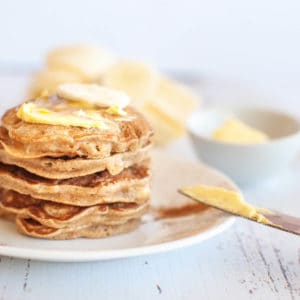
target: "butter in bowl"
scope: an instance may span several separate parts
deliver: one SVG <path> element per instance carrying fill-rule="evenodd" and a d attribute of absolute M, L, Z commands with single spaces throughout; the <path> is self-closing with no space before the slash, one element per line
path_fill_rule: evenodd
<path fill-rule="evenodd" d="M 226 109 L 222 108 L 208 109 L 194 113 L 187 122 L 188 129 L 195 151 L 202 160 L 226 173 L 236 181 L 241 184 L 250 184 L 262 181 L 262 180 L 271 176 L 278 175 L 284 170 L 296 155 L 300 147 L 300 123 L 297 118 L 287 113 L 265 108 L 236 107 Z"/>

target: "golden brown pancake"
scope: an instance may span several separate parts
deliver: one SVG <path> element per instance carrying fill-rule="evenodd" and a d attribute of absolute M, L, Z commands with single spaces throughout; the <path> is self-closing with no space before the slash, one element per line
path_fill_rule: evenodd
<path fill-rule="evenodd" d="M 1 218 L 13 221 L 15 220 L 15 214 L 13 213 L 8 212 L 7 210 L 1 207 L 0 208 L 0 216 Z"/>
<path fill-rule="evenodd" d="M 29 123 L 24 121 L 17 117 L 18 106 L 7 111 L 2 118 L 3 127 L 0 127 L 0 142 L 7 153 L 12 156 L 24 158 L 53 157 L 60 157 L 64 156 L 71 157 L 98 158 L 104 158 L 116 153 L 134 151 L 149 144 L 153 133 L 152 129 L 149 124 L 141 114 L 131 107 L 124 108 L 128 116 L 123 117 L 105 114 L 105 128 L 85 128 L 73 126 L 66 126 Z"/>
<path fill-rule="evenodd" d="M 30 195 L 34 198 L 49 200 L 60 203 L 81 206 L 89 206 L 103 203 L 126 202 L 132 202 L 132 199 L 142 199 L 149 196 L 149 159 L 144 162 L 125 169 L 119 174 L 112 176 L 108 171 L 104 171 L 84 176 L 67 179 L 49 179 L 35 175 L 19 167 L 0 163 L 0 187 L 6 189 L 15 191 L 22 194 Z"/>
<path fill-rule="evenodd" d="M 2 212 L 9 214 L 33 219 L 43 225 L 54 228 L 60 228 L 90 224 L 90 225 L 95 224 L 119 225 L 124 223 L 131 219 L 140 217 L 147 211 L 148 205 L 148 199 L 143 199 L 144 204 L 139 205 L 133 202 L 131 203 L 122 203 L 104 204 L 87 207 L 82 207 L 63 204 L 37 199 L 10 190 L 0 189 L 0 207 Z"/>
<path fill-rule="evenodd" d="M 108 157 L 96 159 L 88 159 L 80 157 L 72 158 L 65 157 L 57 158 L 50 157 L 30 158 L 25 159 L 9 155 L 4 149 L 0 149 L 0 161 L 6 164 L 18 166 L 32 173 L 46 178 L 55 179 L 65 179 L 75 177 L 84 176 L 106 170 L 112 175 L 116 175 L 125 169 L 135 164 L 139 163 L 148 158 L 149 145 L 135 151 L 132 151 L 120 153 L 116 153 Z"/>
<path fill-rule="evenodd" d="M 34 237 L 53 239 L 68 239 L 80 237 L 99 238 L 131 231 L 139 225 L 141 217 L 148 211 L 150 193 L 150 162 L 149 153 L 153 132 L 148 122 L 133 107 L 120 105 L 127 102 L 127 96 L 121 99 L 116 106 L 106 93 L 102 92 L 85 100 L 87 91 L 100 90 L 94 86 L 80 86 L 63 95 L 67 100 L 55 95 L 45 96 L 9 110 L 4 114 L 0 128 L 0 217 L 15 220 L 19 232 Z"/>
<path fill-rule="evenodd" d="M 21 216 L 16 218 L 17 229 L 22 233 L 29 236 L 38 238 L 51 239 L 61 240 L 72 239 L 81 237 L 88 238 L 101 238 L 115 235 L 119 234 L 126 233 L 135 229 L 140 225 L 140 219 L 133 219 L 123 224 L 119 225 L 91 224 L 93 225 L 86 224 L 85 226 L 77 226 L 62 228 L 58 229 L 45 226 L 34 220 L 29 218 L 22 218 Z"/>

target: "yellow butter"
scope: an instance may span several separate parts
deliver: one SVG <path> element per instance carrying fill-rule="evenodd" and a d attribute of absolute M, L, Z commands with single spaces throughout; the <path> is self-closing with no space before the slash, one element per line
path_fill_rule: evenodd
<path fill-rule="evenodd" d="M 213 138 L 219 141 L 231 143 L 262 143 L 268 141 L 268 136 L 264 133 L 247 125 L 240 121 L 231 117 L 230 119 L 227 119 L 221 127 L 214 131 Z"/>
<path fill-rule="evenodd" d="M 47 107 L 47 108 L 43 106 L 43 102 L 37 104 L 33 102 L 23 103 L 20 107 L 16 115 L 21 119 L 29 123 L 47 124 L 52 125 L 71 126 L 75 126 L 87 128 L 95 127 L 96 128 L 102 128 L 107 127 L 101 115 L 87 111 L 83 111 L 81 108 L 77 107 L 68 106 L 67 104 L 63 105 L 57 105 L 57 108 L 55 105 Z M 46 101 L 45 104 L 46 107 Z"/>
<path fill-rule="evenodd" d="M 114 115 L 121 116 L 125 116 L 127 115 L 126 111 L 124 111 L 121 107 L 117 105 L 114 105 L 112 106 L 107 109 L 106 110 L 107 113 Z"/>
<path fill-rule="evenodd" d="M 241 194 L 235 191 L 224 189 L 222 188 L 203 185 L 197 185 L 199 186 L 185 187 L 180 189 L 183 193 L 187 195 L 196 200 L 198 200 L 208 205 L 213 206 L 238 215 L 255 220 L 261 223 L 268 224 L 271 222 L 263 216 L 263 215 L 259 213 L 259 209 L 252 205 L 246 202 Z"/>

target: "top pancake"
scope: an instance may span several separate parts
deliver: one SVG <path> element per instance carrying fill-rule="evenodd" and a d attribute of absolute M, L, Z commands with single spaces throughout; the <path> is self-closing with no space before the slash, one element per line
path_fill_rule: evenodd
<path fill-rule="evenodd" d="M 0 142 L 7 153 L 12 156 L 26 158 L 51 157 L 61 157 L 65 156 L 70 157 L 101 158 L 107 157 L 114 153 L 130 151 L 134 151 L 150 143 L 153 132 L 151 127 L 145 118 L 131 106 L 125 109 L 127 115 L 123 117 L 103 113 L 103 117 L 106 125 L 104 128 L 87 128 L 72 126 L 51 125 L 32 123 L 27 122 L 18 118 L 17 113 L 19 105 L 7 111 L 2 118 L 2 125 L 0 128 Z M 55 100 L 60 100 L 58 97 L 54 96 Z M 53 100 L 53 96 L 49 100 Z"/>

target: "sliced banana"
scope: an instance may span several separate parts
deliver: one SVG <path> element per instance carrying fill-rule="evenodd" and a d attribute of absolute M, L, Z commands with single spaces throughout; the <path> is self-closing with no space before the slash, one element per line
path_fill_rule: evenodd
<path fill-rule="evenodd" d="M 187 118 L 197 107 L 199 99 L 185 86 L 173 80 L 164 77 L 145 63 L 131 60 L 117 61 L 111 53 L 97 47 L 86 45 L 74 45 L 55 49 L 48 54 L 47 61 L 47 69 L 39 73 L 33 80 L 30 91 L 31 96 L 40 96 L 42 91 L 46 90 L 51 94 L 56 92 L 60 97 L 66 99 L 69 105 L 73 105 L 88 109 L 94 106 L 105 108 L 105 113 L 117 116 L 123 116 L 127 114 L 123 109 L 128 105 L 130 101 L 148 117 L 156 130 L 156 137 L 159 144 L 166 143 L 182 135 L 185 131 L 185 123 Z M 79 109 L 77 117 L 84 118 L 84 113 Z M 95 84 L 89 83 L 100 83 L 102 87 Z M 110 90 L 115 89 L 120 91 Z"/>
<path fill-rule="evenodd" d="M 153 97 L 150 102 L 156 109 L 161 111 L 165 114 L 171 116 L 169 117 L 185 125 L 186 120 L 191 113 L 196 110 L 199 103 L 199 99 L 193 93 L 189 88 L 173 80 L 166 78 L 161 78 L 157 89 Z"/>
<path fill-rule="evenodd" d="M 155 140 L 156 144 L 166 144 L 179 137 L 185 133 L 185 126 L 186 120 L 190 113 L 196 109 L 198 102 L 197 98 L 190 90 L 190 89 L 180 84 L 173 80 L 165 78 L 161 78 L 157 88 L 152 98 L 143 105 L 142 110 L 151 122 L 155 130 Z"/>
<path fill-rule="evenodd" d="M 135 105 L 139 106 L 152 96 L 156 89 L 159 79 L 158 73 L 149 66 L 145 64 L 140 62 L 130 61 L 121 61 L 115 64 L 104 73 L 101 83 L 106 86 L 120 90 L 125 91 L 133 100 Z"/>
<path fill-rule="evenodd" d="M 145 115 L 153 127 L 155 132 L 154 139 L 155 143 L 159 145 L 166 144 L 177 138 L 181 136 L 185 133 L 185 128 L 184 123 L 180 122 L 164 112 L 158 109 L 149 102 L 143 106 L 142 111 Z"/>
<path fill-rule="evenodd" d="M 46 69 L 34 75 L 29 88 L 28 97 L 31 98 L 35 98 L 41 95 L 45 90 L 50 94 L 54 93 L 59 85 L 63 83 L 84 82 L 83 78 L 77 74 L 68 72 L 68 71 L 56 69 Z"/>
<path fill-rule="evenodd" d="M 155 116 L 156 121 L 157 120 L 162 120 L 159 122 L 163 123 L 162 122 L 164 123 L 171 128 L 174 133 L 174 135 L 178 137 L 184 134 L 185 130 L 185 123 L 180 121 L 173 116 L 166 112 L 158 108 L 150 102 L 149 102 L 144 105 L 143 109 L 145 114 Z"/>
<path fill-rule="evenodd" d="M 90 45 L 71 45 L 52 50 L 47 57 L 47 64 L 49 68 L 56 69 L 60 69 L 77 74 L 84 78 L 84 80 L 92 82 L 98 80 L 101 75 L 114 63 L 115 63 L 115 59 L 114 55 L 107 51 L 98 47 Z"/>
<path fill-rule="evenodd" d="M 73 101 L 80 102 L 86 102 L 93 105 L 106 108 L 116 106 L 122 109 L 126 107 L 130 102 L 130 97 L 123 92 L 114 90 L 94 84 L 61 84 L 57 89 L 57 94 L 62 98 Z"/>

